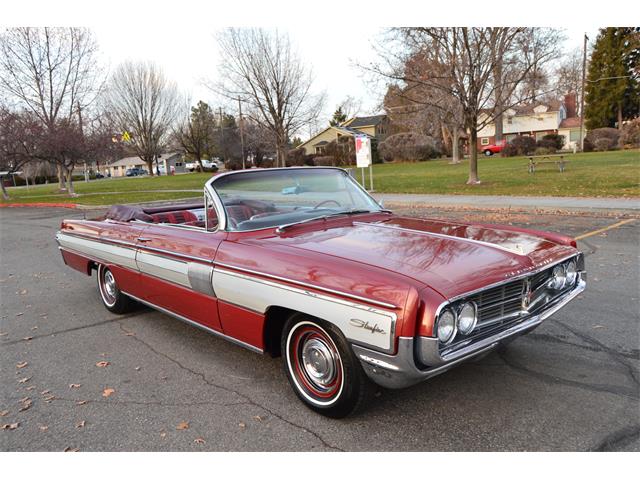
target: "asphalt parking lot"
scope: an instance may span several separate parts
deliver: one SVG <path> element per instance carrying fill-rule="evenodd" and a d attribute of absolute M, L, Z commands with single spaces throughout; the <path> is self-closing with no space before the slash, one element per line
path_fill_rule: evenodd
<path fill-rule="evenodd" d="M 620 224 L 621 218 L 575 215 L 542 215 L 464 211 L 432 211 L 404 208 L 414 214 L 504 222 L 578 235 L 619 224 L 616 228 L 586 237 L 578 243 L 587 256 L 588 290 L 531 334 L 474 363 L 468 363 L 420 385 L 401 391 L 380 391 L 368 409 L 356 417 L 336 421 L 316 415 L 299 403 L 283 374 L 280 359 L 261 357 L 145 307 L 123 317 L 110 314 L 101 304 L 94 280 L 64 266 L 53 237 L 63 217 L 83 217 L 80 211 L 58 209 L 0 208 L 0 425 L 0 451 L 136 451 L 140 450 L 167 451 L 238 450 L 261 451 L 377 451 L 504 450 L 527 451 L 640 450 L 640 354 L 638 245 L 640 220 Z"/>

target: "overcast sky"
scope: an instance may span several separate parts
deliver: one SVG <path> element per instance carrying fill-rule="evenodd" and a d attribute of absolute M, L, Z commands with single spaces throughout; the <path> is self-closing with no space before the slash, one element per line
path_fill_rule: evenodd
<path fill-rule="evenodd" d="M 215 79 L 219 58 L 215 37 L 217 28 L 196 28 L 187 24 L 176 24 L 169 27 L 150 24 L 139 25 L 136 29 L 122 29 L 112 25 L 93 26 L 103 54 L 111 68 L 126 59 L 149 59 L 161 65 L 169 77 L 177 82 L 181 90 L 187 94 L 194 104 L 201 99 L 217 106 L 219 100 L 204 85 L 207 79 Z M 360 70 L 354 66 L 355 62 L 368 63 L 376 58 L 370 44 L 381 34 L 382 28 L 364 24 L 352 29 L 345 29 L 339 25 L 335 27 L 319 24 L 280 28 L 281 31 L 287 32 L 303 59 L 313 70 L 316 80 L 315 91 L 325 91 L 327 96 L 326 115 L 330 115 L 338 104 L 348 95 L 362 100 L 363 113 L 375 113 L 382 92 L 372 90 L 365 81 Z M 565 31 L 567 38 L 565 49 L 581 48 L 584 31 L 593 39 L 598 30 L 573 28 Z"/>

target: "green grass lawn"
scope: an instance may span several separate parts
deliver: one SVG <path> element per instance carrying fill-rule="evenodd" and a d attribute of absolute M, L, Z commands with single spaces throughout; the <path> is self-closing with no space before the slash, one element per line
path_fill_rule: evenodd
<path fill-rule="evenodd" d="M 640 150 L 628 150 L 624 151 L 586 153 L 566 156 L 570 159 L 565 173 L 559 173 L 556 165 L 543 165 L 534 175 L 527 172 L 527 159 L 523 157 L 504 158 L 500 157 L 483 157 L 479 159 L 480 185 L 470 186 L 465 184 L 468 174 L 468 164 L 466 160 L 457 165 L 450 165 L 447 160 L 434 160 L 426 162 L 381 164 L 374 166 L 374 187 L 377 192 L 490 195 L 565 196 L 590 197 L 640 197 Z M 116 178 L 74 183 L 78 198 L 57 193 L 57 184 L 42 185 L 30 187 L 9 188 L 10 202 L 20 203 L 41 202 L 58 202 L 103 205 L 196 197 L 211 174 L 199 173 L 158 177 Z M 358 171 L 356 177 L 361 178 Z"/>
<path fill-rule="evenodd" d="M 560 173 L 555 164 L 541 165 L 534 175 L 527 172 L 528 159 L 524 157 L 503 158 L 498 156 L 490 157 L 481 157 L 478 162 L 480 185 L 466 185 L 468 174 L 468 160 L 463 161 L 460 165 L 450 165 L 447 160 L 434 160 L 425 162 L 381 164 L 374 167 L 374 187 L 376 191 L 388 193 L 414 193 L 492 195 L 541 196 L 610 197 L 640 197 L 640 150 L 628 150 L 624 151 L 583 153 L 566 155 L 569 160 L 565 173 Z"/>

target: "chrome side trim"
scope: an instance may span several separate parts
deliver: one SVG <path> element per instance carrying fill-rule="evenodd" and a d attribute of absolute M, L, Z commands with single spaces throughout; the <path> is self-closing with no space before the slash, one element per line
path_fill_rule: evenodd
<path fill-rule="evenodd" d="M 241 341 L 233 337 L 228 336 L 223 333 L 189 319 L 181 315 L 147 301 L 141 299 L 129 293 L 123 291 L 122 293 L 135 300 L 147 306 L 169 315 L 190 325 L 194 326 L 214 335 L 218 336 L 235 344 L 239 345 L 252 351 L 261 354 L 265 352 L 263 350 L 250 344 Z"/>
<path fill-rule="evenodd" d="M 115 264 L 131 269 L 137 270 L 136 260 L 135 262 L 136 251 L 128 246 L 114 245 L 109 245 L 84 238 L 67 234 L 61 232 L 56 235 L 56 240 L 61 247 L 78 252 L 82 252 L 83 254 L 94 258 L 99 259 L 103 262 Z"/>
<path fill-rule="evenodd" d="M 191 286 L 188 276 L 188 262 L 171 258 L 163 255 L 138 250 L 136 256 L 136 263 L 140 272 L 186 287 L 190 288 Z"/>
<path fill-rule="evenodd" d="M 344 297 L 382 307 L 392 309 L 398 309 L 401 308 L 393 304 L 353 294 L 342 292 L 325 287 L 315 285 L 308 283 L 258 271 L 242 267 L 232 265 L 220 262 L 214 262 L 215 266 L 259 276 L 283 282 L 294 284 L 299 286 L 332 294 L 337 296 Z"/>
<path fill-rule="evenodd" d="M 188 268 L 188 278 L 190 285 L 193 290 L 210 296 L 215 297 L 215 293 L 213 287 L 213 281 L 212 277 L 213 273 L 213 267 L 194 262 L 190 262 L 187 264 Z"/>
<path fill-rule="evenodd" d="M 526 257 L 526 254 L 519 250 L 509 248 L 493 243 L 462 237 L 431 232 L 420 230 L 411 229 L 378 223 L 353 222 L 354 224 L 371 226 L 375 227 L 391 229 L 395 230 L 420 234 L 451 240 L 452 239 L 485 246 L 504 251 L 520 256 Z"/>
<path fill-rule="evenodd" d="M 266 280 L 216 266 L 213 273 L 214 288 L 219 299 L 264 314 L 270 306 L 283 306 L 310 315 L 319 317 L 337 326 L 350 341 L 388 352 L 393 350 L 397 317 L 395 313 L 302 289 Z"/>

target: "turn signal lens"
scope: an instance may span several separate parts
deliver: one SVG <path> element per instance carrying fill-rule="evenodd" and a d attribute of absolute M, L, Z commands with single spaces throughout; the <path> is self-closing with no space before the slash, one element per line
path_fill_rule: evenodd
<path fill-rule="evenodd" d="M 438 321 L 437 334 L 439 341 L 445 344 L 449 344 L 454 337 L 456 332 L 456 319 L 454 313 L 449 309 L 443 311 L 439 317 Z"/>
<path fill-rule="evenodd" d="M 476 325 L 477 321 L 477 311 L 476 307 L 474 303 L 468 302 L 463 305 L 458 316 L 458 329 L 462 334 L 467 335 L 472 332 Z"/>

